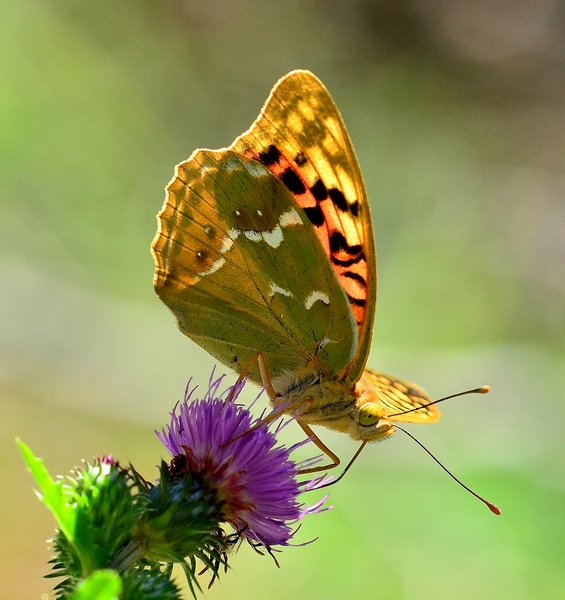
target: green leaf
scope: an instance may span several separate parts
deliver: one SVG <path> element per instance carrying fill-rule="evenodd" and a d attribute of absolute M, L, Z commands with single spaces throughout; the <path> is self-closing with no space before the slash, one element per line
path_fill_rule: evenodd
<path fill-rule="evenodd" d="M 35 457 L 30 448 L 17 437 L 16 442 L 30 471 L 41 491 L 40 498 L 53 514 L 61 530 L 71 543 L 74 541 L 77 512 L 75 506 L 70 506 L 67 502 L 62 481 L 54 481 L 50 476 L 41 459 Z"/>
<path fill-rule="evenodd" d="M 72 595 L 69 600 L 117 600 L 122 588 L 121 579 L 116 571 L 108 570 L 101 570 L 93 573 L 84 581 L 80 583 L 76 590 Z"/>

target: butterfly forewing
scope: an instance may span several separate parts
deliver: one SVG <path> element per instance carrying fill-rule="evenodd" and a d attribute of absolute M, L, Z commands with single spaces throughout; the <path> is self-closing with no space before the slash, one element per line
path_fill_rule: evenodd
<path fill-rule="evenodd" d="M 376 263 L 371 216 L 363 181 L 350 139 L 339 112 L 326 88 L 312 73 L 305 71 L 293 71 L 281 79 L 274 87 L 258 118 L 249 130 L 237 139 L 231 148 L 262 163 L 283 181 L 312 224 L 338 278 L 339 283 L 346 294 L 358 328 L 359 342 L 354 358 L 339 377 L 355 381 L 359 378 L 366 361 L 370 345 L 376 300 Z"/>
<path fill-rule="evenodd" d="M 160 225 L 152 248 L 156 262 L 155 287 L 158 294 L 176 316 L 181 330 L 220 360 L 238 370 L 242 369 L 258 351 L 262 352 L 271 376 L 306 365 L 314 359 L 321 372 L 330 374 L 346 366 L 351 360 L 357 347 L 357 332 L 347 299 L 308 220 L 285 185 L 262 164 L 226 149 L 218 151 L 199 150 L 177 167 L 175 176 L 167 188 L 167 201 L 158 216 Z M 253 364 L 251 373 L 253 380 L 260 381 L 257 367 Z"/>

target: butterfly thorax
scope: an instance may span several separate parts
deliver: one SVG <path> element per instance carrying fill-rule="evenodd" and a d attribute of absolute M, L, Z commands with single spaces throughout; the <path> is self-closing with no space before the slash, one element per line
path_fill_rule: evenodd
<path fill-rule="evenodd" d="M 311 366 L 286 372 L 272 381 L 277 396 L 273 402 L 274 406 L 292 414 L 299 420 L 311 425 L 321 425 L 334 430 L 349 434 L 354 440 L 367 441 L 377 441 L 388 437 L 394 433 L 394 427 L 386 415 L 386 410 L 379 398 L 379 391 L 357 384 L 353 386 L 343 379 L 326 379 Z"/>

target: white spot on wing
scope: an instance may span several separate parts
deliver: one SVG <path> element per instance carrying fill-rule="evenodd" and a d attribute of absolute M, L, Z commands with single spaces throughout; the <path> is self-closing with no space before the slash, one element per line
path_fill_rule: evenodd
<path fill-rule="evenodd" d="M 263 235 L 259 232 L 251 230 L 250 230 L 242 232 L 244 233 L 243 234 L 248 240 L 256 242 L 261 241 Z"/>
<path fill-rule="evenodd" d="M 233 240 L 237 239 L 240 233 L 240 231 L 236 229 L 229 229 L 228 232 L 229 237 Z"/>
<path fill-rule="evenodd" d="M 296 225 L 302 225 L 303 222 L 299 214 L 293 206 L 287 211 L 280 216 L 279 223 L 281 227 L 286 227 Z"/>
<path fill-rule="evenodd" d="M 270 296 L 272 297 L 276 293 L 282 294 L 283 295 L 287 297 L 291 297 L 293 296 L 292 292 L 281 287 L 271 281 L 270 284 L 271 293 Z"/>
<path fill-rule="evenodd" d="M 283 241 L 283 232 L 278 224 L 273 230 L 261 232 L 252 230 L 243 231 L 243 235 L 252 242 L 257 242 L 264 241 L 273 248 L 277 248 Z M 235 230 L 230 230 L 229 233 L 232 240 L 236 238 L 239 232 Z"/>
<path fill-rule="evenodd" d="M 327 305 L 330 305 L 330 300 L 327 294 L 320 291 L 312 291 L 307 297 L 304 302 L 304 305 L 307 310 L 311 309 L 315 302 L 320 301 Z"/>
<path fill-rule="evenodd" d="M 282 243 L 283 239 L 283 233 L 281 228 L 278 224 L 272 231 L 267 231 L 262 233 L 262 236 L 266 243 L 272 247 L 276 248 Z"/>
<path fill-rule="evenodd" d="M 223 254 L 229 251 L 233 246 L 233 240 L 232 236 L 229 236 L 222 239 L 222 245 L 219 251 L 222 255 Z M 236 232 L 237 234 L 240 232 Z"/>
<path fill-rule="evenodd" d="M 210 275 L 217 271 L 218 270 L 224 265 L 225 261 L 226 260 L 222 257 L 221 257 L 213 263 L 207 271 L 201 272 L 198 274 L 202 276 Z"/>

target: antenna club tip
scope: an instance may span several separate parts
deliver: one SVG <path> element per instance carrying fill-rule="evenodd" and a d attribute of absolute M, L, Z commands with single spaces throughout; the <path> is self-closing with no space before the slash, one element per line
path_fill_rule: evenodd
<path fill-rule="evenodd" d="M 494 514 L 498 516 L 502 514 L 502 510 L 497 506 L 489 502 L 487 502 L 487 505 L 490 511 Z"/>
<path fill-rule="evenodd" d="M 481 386 L 481 387 L 477 389 L 478 393 L 485 394 L 489 392 L 490 390 L 491 389 L 489 385 L 484 385 L 486 386 Z"/>

